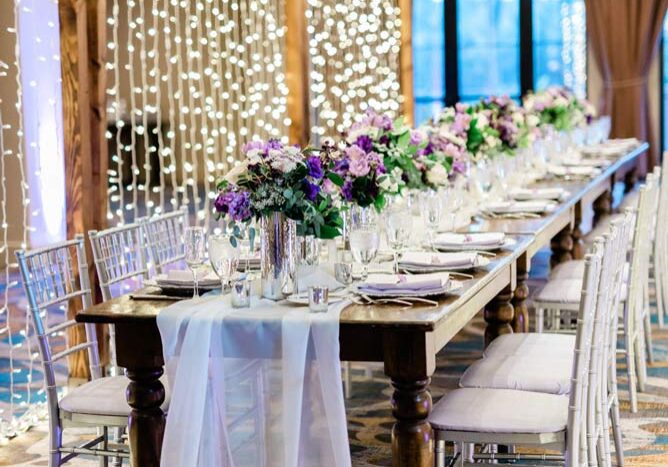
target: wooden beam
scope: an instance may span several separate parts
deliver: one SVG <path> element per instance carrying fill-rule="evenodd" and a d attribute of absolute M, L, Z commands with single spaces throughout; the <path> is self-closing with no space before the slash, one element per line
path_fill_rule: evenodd
<path fill-rule="evenodd" d="M 400 80 L 401 92 L 404 98 L 403 107 L 403 112 L 407 122 L 414 125 L 414 100 L 413 77 L 412 37 L 412 0 L 398 0 L 400 10 L 401 28 L 400 63 Z"/>
<path fill-rule="evenodd" d="M 73 238 L 75 234 L 94 229 L 99 230 L 106 227 L 106 181 L 107 163 L 105 97 L 104 59 L 106 0 L 60 0 L 58 4 L 60 27 L 64 146 L 66 185 L 66 213 L 68 238 Z M 70 369 L 72 376 L 81 377 L 87 376 L 88 368 L 85 355 L 81 353 L 70 358 Z M 74 345 L 85 340 L 83 329 L 75 329 L 70 336 L 70 344 Z M 67 313 L 71 316 L 80 311 L 79 303 L 71 303 Z M 95 268 L 90 268 L 91 284 L 96 284 Z M 92 264 L 92 251 L 87 243 L 87 258 Z M 99 301 L 99 293 L 94 286 L 94 300 Z M 106 342 L 100 335 L 99 342 Z"/>
<path fill-rule="evenodd" d="M 287 32 L 286 37 L 286 83 L 289 90 L 288 99 L 288 114 L 291 121 L 289 132 L 290 143 L 304 145 L 309 142 L 310 132 L 308 74 L 308 45 L 305 13 L 306 7 L 305 0 L 285 0 L 285 12 Z"/>

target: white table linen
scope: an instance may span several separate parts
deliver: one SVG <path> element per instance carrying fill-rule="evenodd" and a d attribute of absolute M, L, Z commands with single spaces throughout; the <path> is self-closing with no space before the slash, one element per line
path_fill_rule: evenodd
<path fill-rule="evenodd" d="M 267 465 L 291 467 L 331 465 L 337 467 L 351 466 L 339 355 L 339 314 L 350 302 L 341 302 L 331 305 L 327 313 L 310 314 L 308 309 L 253 298 L 251 309 L 232 309 L 228 296 L 214 296 L 179 302 L 165 309 L 158 315 L 157 322 L 161 335 L 166 369 L 172 395 L 162 449 L 162 465 L 172 467 L 233 467 L 262 465 L 260 460 L 263 455 Z M 264 389 L 261 393 L 249 395 L 255 399 L 259 416 L 252 432 L 259 441 L 256 458 L 234 450 L 238 426 L 230 426 L 234 405 L 249 396 L 248 374 L 238 370 L 249 366 L 259 368 L 258 381 L 263 381 Z"/>

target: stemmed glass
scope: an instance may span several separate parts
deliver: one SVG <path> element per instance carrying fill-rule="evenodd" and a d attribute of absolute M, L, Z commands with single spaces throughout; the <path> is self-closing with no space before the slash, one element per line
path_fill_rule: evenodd
<path fill-rule="evenodd" d="M 206 249 L 205 232 L 202 227 L 187 227 L 184 232 L 184 239 L 185 261 L 193 274 L 194 290 L 193 298 L 199 297 L 199 288 L 197 270 L 203 266 L 206 258 Z"/>
<path fill-rule="evenodd" d="M 239 265 L 240 253 L 240 248 L 234 246 L 231 241 L 229 235 L 220 235 L 210 236 L 209 241 L 209 257 L 211 265 L 221 281 L 221 293 L 224 293 L 225 286 L 230 282 Z"/>
<path fill-rule="evenodd" d="M 376 257 L 380 242 L 380 237 L 377 224 L 374 216 L 370 208 L 360 208 L 360 210 L 352 215 L 351 229 L 350 234 L 350 248 L 355 261 L 363 265 L 362 278 L 363 282 L 368 276 L 368 264 Z"/>
<path fill-rule="evenodd" d="M 424 193 L 423 194 L 422 199 L 421 212 L 425 223 L 428 228 L 429 241 L 432 251 L 434 248 L 434 237 L 437 230 L 440 225 L 443 207 L 442 200 L 436 191 L 429 191 Z"/>
<path fill-rule="evenodd" d="M 407 206 L 398 205 L 391 208 L 387 211 L 386 224 L 386 232 L 389 246 L 393 249 L 394 267 L 395 273 L 399 273 L 398 260 L 398 256 L 408 244 L 412 231 L 412 214 Z"/>

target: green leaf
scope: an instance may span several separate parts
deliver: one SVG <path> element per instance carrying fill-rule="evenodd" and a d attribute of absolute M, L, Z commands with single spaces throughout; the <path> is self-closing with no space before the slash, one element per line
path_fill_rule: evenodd
<path fill-rule="evenodd" d="M 336 186 L 341 187 L 344 185 L 344 180 L 337 174 L 333 172 L 329 172 L 326 177 L 336 185 Z"/>
<path fill-rule="evenodd" d="M 399 136 L 397 143 L 398 147 L 402 148 L 406 148 L 409 146 L 410 140 L 410 133 L 411 132 L 407 131 L 406 132 Z"/>
<path fill-rule="evenodd" d="M 237 238 L 233 236 L 231 236 L 229 237 L 230 243 L 234 248 L 237 248 L 238 244 L 237 242 Z"/>

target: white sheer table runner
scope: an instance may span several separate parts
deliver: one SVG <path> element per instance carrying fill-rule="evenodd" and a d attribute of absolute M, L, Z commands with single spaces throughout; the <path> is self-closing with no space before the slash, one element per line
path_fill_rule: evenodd
<path fill-rule="evenodd" d="M 250 309 L 232 309 L 228 297 L 215 296 L 179 302 L 163 310 L 158 316 L 157 321 L 161 336 L 168 380 L 171 388 L 171 398 L 162 450 L 162 466 L 175 467 L 259 466 L 294 467 L 324 466 L 347 467 L 351 466 L 339 356 L 339 314 L 349 303 L 341 302 L 331 305 L 327 313 L 310 313 L 308 308 L 288 306 L 267 300 L 254 299 Z"/>

